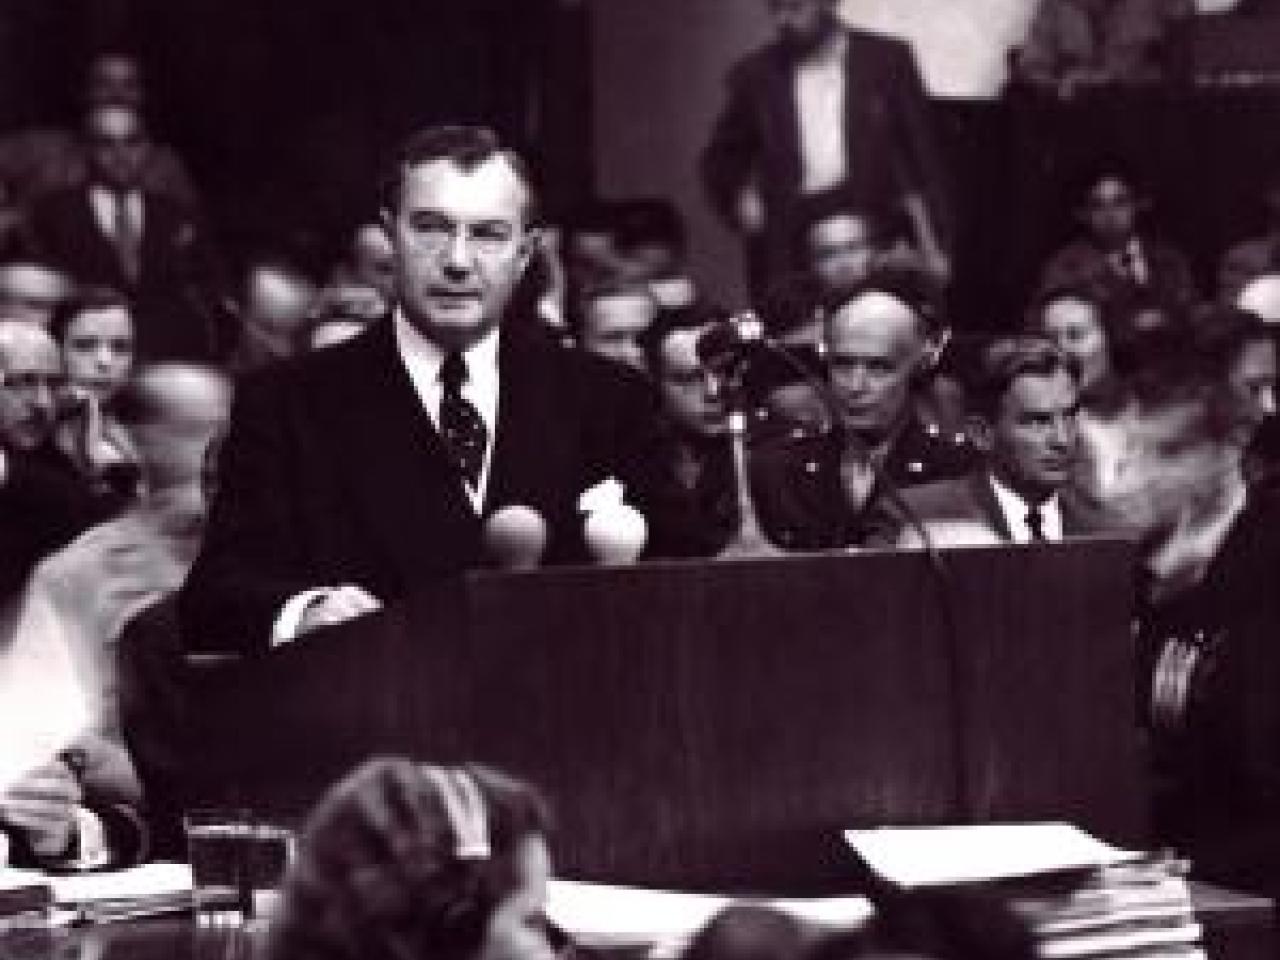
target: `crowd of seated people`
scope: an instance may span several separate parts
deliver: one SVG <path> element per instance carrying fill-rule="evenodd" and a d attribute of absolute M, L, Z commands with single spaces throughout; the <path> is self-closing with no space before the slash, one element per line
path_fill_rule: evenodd
<path fill-rule="evenodd" d="M 713 559 L 734 543 L 749 507 L 775 552 L 909 545 L 923 539 L 1024 543 L 1106 531 L 1134 539 L 1141 558 L 1141 701 L 1150 720 L 1162 834 L 1253 883 L 1280 865 L 1266 842 L 1280 769 L 1267 684 L 1278 661 L 1262 639 L 1280 623 L 1269 582 L 1280 447 L 1271 437 L 1278 361 L 1260 284 L 1280 278 L 1270 234 L 1225 252 L 1215 305 L 1202 306 L 1184 255 L 1141 228 L 1146 198 L 1130 170 L 1106 160 L 1080 179 L 1080 237 L 1048 258 L 1023 318 L 1004 318 L 1005 335 L 988 344 L 953 344 L 942 303 L 945 278 L 888 215 L 833 191 L 805 202 L 795 240 L 801 267 L 759 298 L 759 334 L 740 334 L 743 317 L 710 300 L 690 269 L 684 224 L 672 203 L 648 198 L 594 202 L 538 233 L 513 296 L 548 350 L 586 352 L 620 367 L 661 418 L 666 462 L 646 465 L 682 497 L 686 525 L 662 542 L 667 553 Z M 177 591 L 198 550 L 209 477 L 207 449 L 230 418 L 232 387 L 388 326 L 404 283 L 389 223 L 372 217 L 353 226 L 344 256 L 322 274 L 275 250 L 242 257 L 241 282 L 230 282 L 189 175 L 174 153 L 148 139 L 136 67 L 123 87 L 93 73 L 82 130 L 59 134 L 68 159 L 54 183 L 34 184 L 19 172 L 25 141 L 0 142 L 0 176 L 12 215 L 0 242 L 0 599 L 9 651 L 56 644 L 93 720 L 0 795 L 0 824 L 26 860 L 48 864 L 121 862 L 142 855 L 144 785 L 157 843 L 173 842 L 184 760 L 174 738 L 184 721 Z M 334 955 L 309 918 L 323 914 L 345 857 L 364 855 L 363 791 L 392 791 L 419 816 L 439 818 L 458 789 L 502 805 L 523 859 L 475 881 L 488 913 L 467 915 L 466 956 L 478 948 L 493 913 L 545 873 L 541 813 L 521 789 L 480 770 L 459 775 L 385 762 L 362 771 L 322 809 L 288 901 L 276 957 Z M 375 906 L 414 951 L 438 933 L 401 924 L 399 891 Z M 413 866 L 427 897 L 442 835 L 437 825 Z M 731 423 L 745 421 L 746 477 L 737 474 Z M 1219 840 L 1209 824 L 1229 821 L 1256 832 Z M 99 751 L 111 773 L 99 784 L 82 769 Z"/>

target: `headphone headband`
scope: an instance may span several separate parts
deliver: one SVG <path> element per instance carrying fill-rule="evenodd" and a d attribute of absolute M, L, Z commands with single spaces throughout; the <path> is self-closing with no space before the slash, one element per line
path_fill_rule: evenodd
<path fill-rule="evenodd" d="M 432 765 L 423 765 L 422 771 L 435 787 L 443 805 L 455 838 L 455 855 L 462 860 L 487 860 L 492 855 L 485 803 L 477 785 L 470 773 L 461 767 L 448 768 Z"/>

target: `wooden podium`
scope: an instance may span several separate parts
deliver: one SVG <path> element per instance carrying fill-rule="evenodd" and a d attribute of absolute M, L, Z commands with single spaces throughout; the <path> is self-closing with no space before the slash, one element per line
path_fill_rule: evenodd
<path fill-rule="evenodd" d="M 557 810 L 557 859 L 566 875 L 623 882 L 755 889 L 817 890 L 849 875 L 838 829 L 851 826 L 1066 818 L 1122 843 L 1142 841 L 1145 804 L 1134 719 L 1129 548 L 1119 541 L 1091 540 L 1052 545 L 948 550 L 937 566 L 922 552 L 887 552 L 483 574 L 431 590 L 392 611 L 311 638 L 204 679 L 201 710 L 210 777 L 203 798 L 300 811 L 354 762 L 377 752 L 395 752 L 438 761 L 481 760 L 525 775 L 545 789 Z"/>

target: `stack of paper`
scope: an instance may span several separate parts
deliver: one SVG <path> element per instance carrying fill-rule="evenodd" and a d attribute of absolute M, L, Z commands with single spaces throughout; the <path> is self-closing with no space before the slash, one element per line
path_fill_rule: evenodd
<path fill-rule="evenodd" d="M 185 910 L 191 908 L 193 883 L 190 865 L 183 863 L 156 862 L 121 870 L 50 877 L 54 900 L 60 908 L 74 911 L 86 920 L 109 921 Z"/>
<path fill-rule="evenodd" d="M 0 867 L 0 917 L 12 917 L 33 913 L 44 913 L 52 904 L 53 898 L 51 889 L 45 877 L 38 872 L 7 867 Z"/>
<path fill-rule="evenodd" d="M 876 876 L 902 889 L 990 883 L 1028 923 L 1045 960 L 1072 960 L 1123 955 L 1129 960 L 1202 958 L 1201 929 L 1195 918 L 1180 864 L 1113 847 L 1068 824 L 1050 823 L 847 831 L 844 838 Z M 1041 883 L 1047 878 L 1057 878 L 1056 884 Z"/>
<path fill-rule="evenodd" d="M 735 901 L 728 896 L 639 888 L 596 883 L 558 880 L 550 884 L 547 913 L 549 919 L 583 945 L 600 947 L 649 946 L 659 955 L 672 956 L 720 911 Z M 836 929 L 861 926 L 872 914 L 870 902 L 860 896 L 810 899 L 757 900 L 753 901 L 791 914 L 802 920 Z"/>

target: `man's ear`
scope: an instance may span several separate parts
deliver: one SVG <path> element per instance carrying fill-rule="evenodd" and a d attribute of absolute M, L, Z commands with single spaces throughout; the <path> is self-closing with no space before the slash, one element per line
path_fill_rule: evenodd
<path fill-rule="evenodd" d="M 993 428 L 989 420 L 984 416 L 977 414 L 969 414 L 965 420 L 965 430 L 972 444 L 979 452 L 985 456 L 990 454 L 994 445 Z"/>
<path fill-rule="evenodd" d="M 527 269 L 530 261 L 544 248 L 545 228 L 531 224 L 526 230 L 520 242 L 518 253 L 521 271 Z"/>

